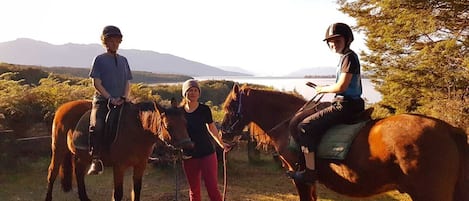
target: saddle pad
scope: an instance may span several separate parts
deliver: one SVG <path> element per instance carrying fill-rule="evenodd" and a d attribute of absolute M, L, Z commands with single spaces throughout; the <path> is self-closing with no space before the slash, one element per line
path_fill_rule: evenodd
<path fill-rule="evenodd" d="M 346 156 L 355 137 L 357 135 L 361 128 L 365 126 L 368 121 L 363 121 L 355 124 L 340 124 L 335 126 L 331 128 L 324 134 L 318 147 L 317 153 L 317 157 L 325 159 L 332 159 L 343 160 Z"/>

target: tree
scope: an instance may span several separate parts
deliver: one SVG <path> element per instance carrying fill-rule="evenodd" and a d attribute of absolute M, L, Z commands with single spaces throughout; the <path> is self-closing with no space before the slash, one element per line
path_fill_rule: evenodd
<path fill-rule="evenodd" d="M 461 126 L 467 127 L 469 120 L 468 112 L 469 78 L 469 2 L 460 0 L 341 0 L 337 0 L 341 11 L 356 19 L 357 24 L 354 29 L 365 34 L 368 51 L 360 52 L 364 70 L 368 72 L 378 91 L 382 93 L 383 97 L 381 104 L 394 108 L 398 113 L 405 112 L 417 112 L 439 117 Z M 447 117 L 457 117 L 451 120 Z"/>

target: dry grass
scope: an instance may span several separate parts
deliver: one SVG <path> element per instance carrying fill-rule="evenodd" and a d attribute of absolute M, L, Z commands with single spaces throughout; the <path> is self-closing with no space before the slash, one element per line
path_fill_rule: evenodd
<path fill-rule="evenodd" d="M 269 155 L 263 155 L 261 163 L 252 164 L 248 163 L 246 151 L 243 147 L 239 147 L 228 154 L 228 176 L 227 201 L 297 201 L 298 197 L 294 188 L 289 179 L 284 175 L 284 171 L 275 164 Z M 43 159 L 16 170 L 1 171 L 0 176 L 0 196 L 1 200 L 13 201 L 30 201 L 43 200 L 45 195 L 47 170 L 49 159 Z M 176 200 L 176 181 L 175 177 L 178 176 L 178 200 L 188 200 L 188 188 L 179 163 L 176 170 L 173 166 L 156 168 L 152 165 L 149 165 L 143 180 L 142 200 L 165 201 Z M 89 197 L 94 200 L 111 200 L 113 182 L 112 179 L 112 171 L 108 168 L 103 175 L 86 177 L 87 188 Z M 355 201 L 360 200 L 383 201 L 411 200 L 408 196 L 397 192 L 393 192 L 367 199 L 354 199 L 341 196 L 326 189 L 320 185 L 319 190 L 320 201 L 338 200 L 345 201 Z M 61 191 L 60 181 L 55 181 L 53 196 L 54 200 L 63 201 L 73 201 L 78 200 L 75 184 L 73 192 L 65 193 Z M 124 200 L 130 200 L 131 178 L 131 171 L 128 171 L 125 179 L 124 196 Z M 220 168 L 220 178 L 219 185 L 221 192 L 223 189 L 222 167 Z M 203 195 L 203 200 L 209 200 L 204 189 L 202 189 Z"/>

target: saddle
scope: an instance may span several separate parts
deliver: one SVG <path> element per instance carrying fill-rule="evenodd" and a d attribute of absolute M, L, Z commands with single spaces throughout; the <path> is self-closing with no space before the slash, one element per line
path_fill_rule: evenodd
<path fill-rule="evenodd" d="M 375 108 L 369 108 L 364 111 L 354 116 L 351 121 L 343 124 L 339 124 L 334 126 L 327 130 L 325 134 L 322 137 L 318 146 L 316 154 L 318 158 L 329 159 L 344 160 L 349 150 L 352 143 L 356 136 L 359 132 L 371 119 L 371 115 L 374 109 Z M 290 143 L 289 148 L 295 150 L 300 151 L 299 146 L 294 139 L 290 135 Z"/>
<path fill-rule="evenodd" d="M 105 127 L 101 144 L 104 150 L 109 150 L 110 145 L 116 140 L 117 136 L 117 132 L 123 108 L 124 103 L 123 105 L 115 108 L 110 109 L 106 117 Z M 91 109 L 81 116 L 79 121 L 76 126 L 72 136 L 72 141 L 76 149 L 83 150 L 89 150 L 90 143 L 89 142 L 89 128 Z"/>

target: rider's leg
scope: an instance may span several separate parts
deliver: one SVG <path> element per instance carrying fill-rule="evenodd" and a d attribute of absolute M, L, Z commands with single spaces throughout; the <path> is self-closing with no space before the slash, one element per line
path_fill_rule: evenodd
<path fill-rule="evenodd" d="M 104 131 L 105 121 L 105 117 L 107 113 L 107 107 L 106 102 L 102 101 L 93 100 L 93 105 L 90 117 L 90 148 L 92 160 L 92 163 L 87 173 L 89 175 L 101 174 L 105 170 L 101 159 L 102 145 L 102 138 Z"/>
<path fill-rule="evenodd" d="M 291 174 L 291 177 L 297 182 L 309 184 L 314 184 L 317 179 L 315 155 L 316 150 L 322 136 L 326 131 L 329 128 L 334 124 L 335 120 L 332 119 L 338 116 L 334 114 L 336 110 L 335 106 L 330 106 L 311 115 L 305 118 L 299 123 L 297 127 L 298 131 L 299 143 L 304 156 L 306 169 L 298 171 Z"/>

